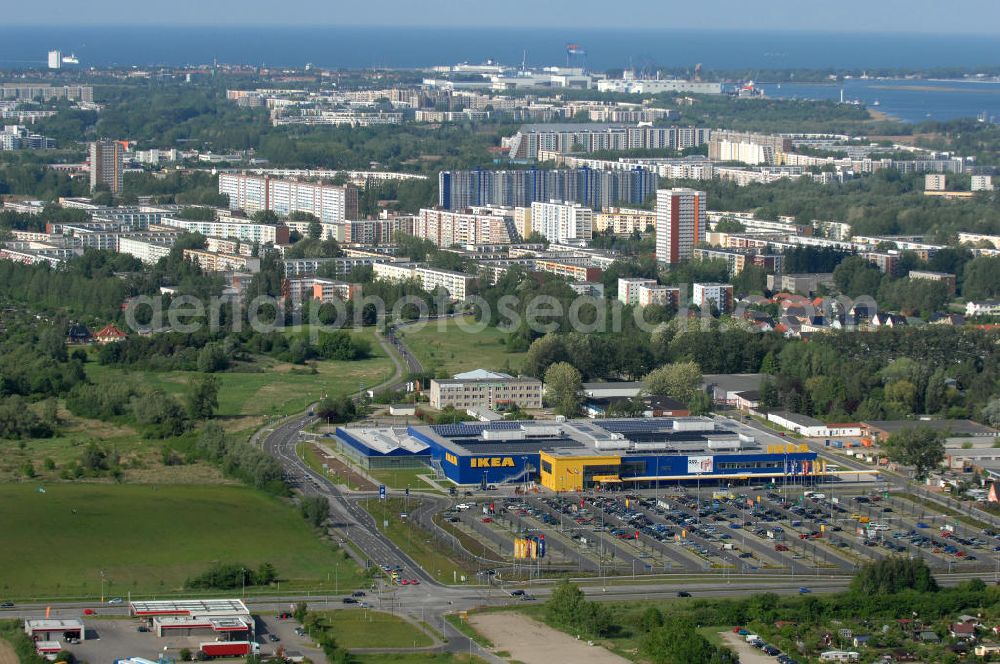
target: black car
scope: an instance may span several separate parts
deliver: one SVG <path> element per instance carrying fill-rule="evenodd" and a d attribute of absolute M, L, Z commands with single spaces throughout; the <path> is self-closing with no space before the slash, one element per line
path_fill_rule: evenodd
<path fill-rule="evenodd" d="M 365 597 L 366 593 L 363 591 L 358 590 L 360 591 L 357 591 L 353 592 L 351 596 L 356 598 L 361 597 Z"/>
<path fill-rule="evenodd" d="M 342 599 L 342 603 L 347 604 L 357 604 L 358 600 L 353 597 L 345 597 Z"/>
<path fill-rule="evenodd" d="M 4 602 L 0 603 L 0 608 L 14 608 L 14 603 L 9 601 Z"/>
<path fill-rule="evenodd" d="M 691 593 L 686 591 L 678 591 L 677 593 L 677 597 L 691 597 Z"/>
<path fill-rule="evenodd" d="M 280 638 L 275 634 L 272 633 L 268 635 L 270 641 L 273 642 L 279 642 Z"/>

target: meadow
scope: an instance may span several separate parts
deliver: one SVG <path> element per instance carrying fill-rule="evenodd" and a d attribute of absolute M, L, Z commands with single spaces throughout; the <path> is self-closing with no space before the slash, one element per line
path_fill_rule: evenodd
<path fill-rule="evenodd" d="M 183 591 L 185 580 L 206 570 L 213 562 L 245 564 L 254 568 L 269 561 L 277 571 L 281 589 L 314 589 L 332 592 L 335 582 L 341 591 L 365 586 L 363 572 L 340 552 L 322 541 L 291 506 L 261 492 L 237 486 L 71 484 L 24 483 L 0 485 L 0 599 L 21 600 L 33 597 L 100 597 L 103 571 L 105 596 L 146 595 L 162 596 Z"/>
<path fill-rule="evenodd" d="M 399 334 L 426 370 L 440 376 L 450 376 L 457 373 L 479 368 L 508 372 L 514 374 L 518 372 L 526 353 L 509 353 L 504 342 L 507 334 L 493 327 L 487 327 L 479 331 L 466 331 L 473 328 L 473 319 L 467 316 L 461 324 L 455 319 L 435 321 L 403 328 Z"/>

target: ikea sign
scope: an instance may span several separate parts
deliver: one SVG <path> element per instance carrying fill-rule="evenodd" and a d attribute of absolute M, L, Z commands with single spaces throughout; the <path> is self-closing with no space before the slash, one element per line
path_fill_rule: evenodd
<path fill-rule="evenodd" d="M 446 462 L 456 466 L 458 465 L 458 460 L 455 454 L 449 453 L 445 453 L 445 458 Z"/>
<path fill-rule="evenodd" d="M 470 468 L 512 468 L 516 466 L 512 457 L 481 457 L 479 458 L 470 458 Z"/>

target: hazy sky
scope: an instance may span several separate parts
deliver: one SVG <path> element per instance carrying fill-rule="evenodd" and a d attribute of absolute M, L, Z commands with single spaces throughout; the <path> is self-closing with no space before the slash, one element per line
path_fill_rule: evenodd
<path fill-rule="evenodd" d="M 744 0 L 635 0 L 620 2 L 605 0 L 173 0 L 166 2 L 143 0 L 47 0 L 43 2 L 13 2 L 2 11 L 4 24 L 192 24 L 225 26 L 270 24 L 311 25 L 513 26 L 527 28 L 704 28 L 792 30 L 848 30 L 922 32 L 941 34 L 1000 34 L 1000 1 L 994 0 Z"/>

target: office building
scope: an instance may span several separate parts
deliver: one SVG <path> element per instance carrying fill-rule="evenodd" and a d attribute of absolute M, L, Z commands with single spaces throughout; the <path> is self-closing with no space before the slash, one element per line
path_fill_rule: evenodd
<path fill-rule="evenodd" d="M 674 264 L 692 257 L 694 245 L 705 240 L 706 228 L 708 224 L 706 213 L 707 200 L 705 192 L 684 188 L 657 190 L 656 217 L 656 256 L 658 261 L 670 264 Z"/>
<path fill-rule="evenodd" d="M 450 379 L 431 380 L 429 400 L 432 407 L 440 409 L 450 406 L 460 410 L 481 407 L 493 410 L 506 406 L 516 406 L 529 409 L 537 409 L 542 408 L 543 382 L 535 378 L 514 376 L 479 369 L 454 376 Z"/>
<path fill-rule="evenodd" d="M 230 209 L 244 211 L 249 214 L 265 210 L 271 210 L 280 215 L 286 216 L 293 212 L 311 213 L 324 223 L 334 223 L 358 218 L 358 193 L 356 188 L 350 185 L 343 186 L 254 175 L 222 173 L 219 177 L 219 193 L 228 195 Z"/>
<path fill-rule="evenodd" d="M 116 141 L 97 141 L 89 144 L 90 189 L 92 192 L 97 189 L 99 185 L 106 185 L 113 195 L 121 192 L 123 185 L 124 151 L 122 144 Z"/>
<path fill-rule="evenodd" d="M 540 234 L 553 243 L 562 243 L 572 240 L 591 240 L 593 227 L 593 210 L 576 203 L 552 201 L 547 203 L 535 202 L 531 204 L 532 231 Z"/>
<path fill-rule="evenodd" d="M 694 283 L 693 288 L 692 303 L 696 305 L 703 311 L 715 308 L 721 313 L 731 313 L 733 309 L 733 288 L 732 284 L 710 283 Z"/>

